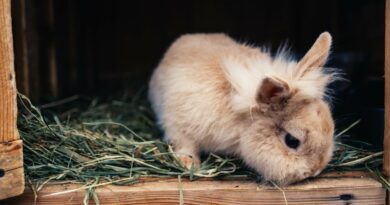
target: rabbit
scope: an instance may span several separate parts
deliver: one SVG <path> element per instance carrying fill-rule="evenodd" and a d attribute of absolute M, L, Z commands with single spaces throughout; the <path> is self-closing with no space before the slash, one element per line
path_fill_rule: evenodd
<path fill-rule="evenodd" d="M 335 72 L 327 72 L 324 66 L 330 53 L 332 38 L 328 32 L 323 32 L 300 61 L 294 60 L 288 52 L 280 52 L 274 57 L 262 48 L 239 43 L 224 33 L 212 34 L 187 34 L 178 38 L 169 48 L 153 73 L 149 85 L 148 96 L 159 123 L 165 131 L 164 137 L 172 146 L 183 166 L 189 169 L 193 166 L 200 168 L 200 153 L 221 153 L 236 156 L 242 159 L 246 165 L 260 174 L 264 180 L 284 185 L 288 185 L 319 174 L 326 166 L 331 159 L 334 147 L 334 123 L 327 97 L 327 85 L 335 79 Z"/>

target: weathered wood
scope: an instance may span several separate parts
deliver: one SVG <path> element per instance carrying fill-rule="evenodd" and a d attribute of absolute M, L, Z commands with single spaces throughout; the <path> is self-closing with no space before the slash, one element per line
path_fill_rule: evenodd
<path fill-rule="evenodd" d="M 10 10 L 10 0 L 0 0 L 0 142 L 4 142 L 11 141 L 19 139 L 19 137 L 16 125 L 17 110 L 16 103 L 16 89 L 15 84 L 13 47 L 12 36 L 12 32 Z"/>
<path fill-rule="evenodd" d="M 1 199 L 5 199 L 19 195 L 23 193 L 25 184 L 24 185 L 24 180 L 19 180 L 24 178 L 24 170 L 21 168 L 17 168 L 19 169 L 15 169 L 7 171 L 4 176 L 0 178 L 0 205 L 1 203 Z"/>
<path fill-rule="evenodd" d="M 2 199 L 21 194 L 24 189 L 24 182 L 22 148 L 22 142 L 19 138 L 16 122 L 17 116 L 16 91 L 14 68 L 13 44 L 11 18 L 11 0 L 0 0 L 0 199 Z"/>
<path fill-rule="evenodd" d="M 22 146 L 22 142 L 21 140 L 17 140 L 12 142 L 8 142 L 0 144 L 0 168 L 6 171 L 15 169 L 19 168 L 23 166 Z"/>
<path fill-rule="evenodd" d="M 181 192 L 185 204 L 281 204 L 285 204 L 286 199 L 289 205 L 298 204 L 385 204 L 385 191 L 380 183 L 373 179 L 368 177 L 332 177 L 330 178 L 318 178 L 285 188 L 285 199 L 282 191 L 274 187 L 258 185 L 252 180 L 203 180 L 191 182 L 187 180 L 183 180 L 180 184 L 177 179 L 173 179 L 147 180 L 132 186 L 108 186 L 96 189 L 100 203 L 105 205 L 116 204 L 179 204 L 180 194 Z M 51 185 L 47 186 L 40 192 L 37 200 L 37 204 L 65 204 L 70 205 L 77 204 L 81 204 L 84 196 L 84 190 L 77 191 L 59 195 L 53 194 L 63 191 L 77 189 L 81 185 L 69 184 L 63 185 Z M 34 194 L 30 191 L 26 191 L 24 195 L 3 202 L 8 205 L 28 205 L 32 204 L 34 200 Z"/>
<path fill-rule="evenodd" d="M 16 140 L 16 141 L 4 143 L 0 144 L 0 199 L 3 199 L 18 195 L 23 193 L 24 187 L 23 159 L 22 146 L 22 140 Z"/>

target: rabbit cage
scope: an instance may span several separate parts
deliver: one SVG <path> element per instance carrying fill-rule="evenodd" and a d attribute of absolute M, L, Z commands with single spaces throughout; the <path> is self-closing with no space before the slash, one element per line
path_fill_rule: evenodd
<path fill-rule="evenodd" d="M 41 105 L 65 104 L 75 98 L 69 96 L 109 97 L 123 93 L 133 95 L 146 86 L 152 72 L 167 48 L 176 38 L 185 33 L 202 33 L 223 32 L 240 41 L 269 46 L 271 51 L 276 51 L 279 45 L 287 40 L 297 58 L 301 57 L 309 48 L 319 34 L 328 30 L 334 38 L 331 57 L 326 66 L 339 68 L 346 80 L 336 82 L 330 85 L 333 91 L 333 112 L 337 130 L 341 130 L 360 118 L 360 123 L 348 131 L 353 138 L 367 143 L 383 157 L 383 176 L 390 176 L 390 111 L 385 105 L 390 105 L 390 1 L 344 0 L 312 1 L 308 0 L 292 1 L 286 0 L 264 1 L 224 1 L 220 0 L 206 1 L 131 1 L 117 0 L 113 1 L 75 0 L 60 1 L 48 0 L 0 0 L 0 200 L 0 204 L 32 204 L 35 199 L 37 204 L 81 204 L 88 189 L 75 182 L 45 184 L 36 198 L 24 173 L 27 168 L 23 161 L 23 140 L 20 136 L 17 125 L 18 116 L 17 99 L 18 92 L 28 97 L 34 104 Z M 209 178 L 192 181 L 186 178 L 168 177 L 162 178 L 150 177 L 139 179 L 139 183 L 133 185 L 117 186 L 109 184 L 94 188 L 101 204 L 281 204 L 390 204 L 386 199 L 386 187 L 369 170 L 354 171 L 350 170 L 328 172 L 315 178 L 283 188 L 257 184 L 256 180 L 243 177 L 224 179 Z"/>

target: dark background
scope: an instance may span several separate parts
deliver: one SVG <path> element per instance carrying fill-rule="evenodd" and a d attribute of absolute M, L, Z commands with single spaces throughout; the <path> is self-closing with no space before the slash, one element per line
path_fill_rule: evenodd
<path fill-rule="evenodd" d="M 370 140 L 383 135 L 383 123 L 384 23 L 385 0 L 330 0 L 324 1 L 302 0 L 293 1 L 283 0 L 262 1 L 202 0 L 184 1 L 176 0 L 110 1 L 92 0 L 16 0 L 12 4 L 17 80 L 19 91 L 26 94 L 37 104 L 77 94 L 93 96 L 113 95 L 126 91 L 131 93 L 145 87 L 152 71 L 167 48 L 178 36 L 188 33 L 205 32 L 224 32 L 241 41 L 270 46 L 275 50 L 281 43 L 288 42 L 292 47 L 297 57 L 302 56 L 309 48 L 319 34 L 324 31 L 329 31 L 334 38 L 333 53 L 327 66 L 339 68 L 348 81 L 339 82 L 332 85 L 334 92 L 333 104 L 335 118 L 338 124 L 339 130 L 357 119 L 364 120 L 355 130 L 357 134 Z"/>

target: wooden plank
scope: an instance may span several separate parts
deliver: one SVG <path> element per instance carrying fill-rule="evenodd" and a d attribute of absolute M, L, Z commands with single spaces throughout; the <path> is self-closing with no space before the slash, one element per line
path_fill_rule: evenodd
<path fill-rule="evenodd" d="M 252 180 L 205 180 L 193 181 L 183 180 L 180 184 L 177 179 L 155 179 L 153 180 L 147 180 L 131 186 L 109 186 L 98 188 L 96 191 L 99 197 L 100 204 L 110 205 L 113 204 L 179 204 L 180 193 L 182 193 L 184 204 L 267 204 L 271 205 L 282 204 L 286 204 L 282 191 L 270 186 L 258 185 Z M 385 191 L 380 183 L 373 179 L 368 177 L 331 177 L 329 178 L 317 178 L 295 185 L 284 188 L 286 199 L 289 205 L 299 204 L 385 204 Z M 48 185 L 40 192 L 36 204 L 65 204 L 70 205 L 81 204 L 84 196 L 84 190 L 77 191 L 59 195 L 52 195 L 55 193 L 79 188 L 81 185 L 69 184 L 63 185 Z M 23 195 L 4 201 L 4 204 L 11 205 L 29 205 L 33 203 L 34 199 L 34 194 L 30 191 L 26 191 Z"/>
<path fill-rule="evenodd" d="M 11 0 L 0 0 L 0 199 L 2 199 L 21 194 L 24 189 L 24 182 L 22 148 L 22 141 L 18 140 L 19 136 L 16 123 L 17 115 L 16 90 L 14 68 L 13 40 L 12 35 L 11 12 Z"/>
<path fill-rule="evenodd" d="M 23 159 L 22 146 L 22 140 L 16 140 L 16 141 L 4 143 L 0 144 L 0 199 L 3 199 L 18 195 L 23 193 L 24 187 Z"/>
<path fill-rule="evenodd" d="M 27 96 L 30 96 L 30 85 L 29 64 L 28 51 L 27 36 L 28 36 L 26 20 L 26 0 L 14 0 L 12 6 L 12 14 L 13 30 L 15 57 L 16 61 L 15 62 L 15 71 L 17 76 L 16 81 L 18 91 L 22 93 Z"/>
<path fill-rule="evenodd" d="M 4 199 L 16 196 L 22 194 L 24 190 L 24 180 L 19 180 L 24 178 L 24 172 L 23 168 L 18 168 L 12 170 L 6 171 L 6 172 L 4 176 L 0 178 L 0 205 L 1 203 L 1 199 Z"/>
<path fill-rule="evenodd" d="M 43 4 L 44 8 L 45 21 L 44 23 L 47 29 L 48 35 L 46 41 L 45 59 L 47 59 L 47 64 L 48 68 L 47 73 L 48 77 L 49 91 L 53 98 L 54 97 L 58 97 L 59 91 L 58 73 L 57 60 L 56 41 L 55 26 L 55 20 L 54 1 L 52 0 L 45 0 Z"/>
<path fill-rule="evenodd" d="M 43 12 L 38 9 L 38 4 L 41 5 L 41 1 L 24 0 L 25 7 L 26 29 L 26 34 L 25 36 L 27 41 L 28 59 L 28 76 L 30 80 L 29 83 L 29 91 L 28 96 L 33 102 L 37 102 L 43 98 L 41 97 L 49 92 L 42 88 L 45 88 L 49 86 L 46 84 L 46 76 L 42 74 L 43 69 L 45 64 L 42 58 L 43 54 L 42 38 L 39 38 L 42 33 L 44 33 L 44 28 L 39 20 L 43 16 Z M 20 61 L 17 55 L 15 61 Z M 16 70 L 17 81 L 19 77 Z M 12 17 L 18 14 L 12 13 Z M 14 30 L 14 35 L 18 35 L 15 33 L 18 32 Z M 19 40 L 15 39 L 14 41 L 15 43 Z M 19 88 L 17 83 L 18 90 Z"/>
<path fill-rule="evenodd" d="M 19 139 L 19 137 L 16 125 L 17 112 L 16 97 L 16 91 L 14 69 L 13 43 L 10 10 L 10 0 L 0 0 L 0 142 L 6 142 L 15 140 Z"/>
<path fill-rule="evenodd" d="M 12 142 L 8 142 L 0 144 L 0 168 L 6 171 L 22 167 L 23 165 L 22 140 L 17 140 Z"/>

